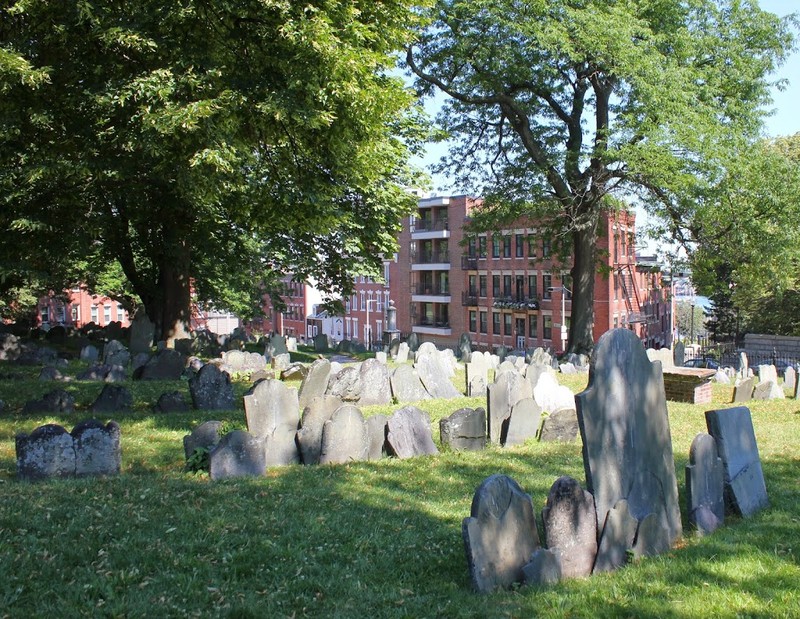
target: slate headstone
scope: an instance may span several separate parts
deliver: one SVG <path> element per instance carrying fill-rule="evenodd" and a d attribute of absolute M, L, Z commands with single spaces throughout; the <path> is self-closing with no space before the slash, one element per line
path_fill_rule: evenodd
<path fill-rule="evenodd" d="M 322 437 L 324 424 L 331 418 L 333 414 L 342 404 L 341 400 L 337 397 L 329 395 L 317 395 L 304 408 L 301 419 L 300 428 L 297 432 L 297 442 L 303 463 L 307 465 L 318 464 L 322 447 Z"/>
<path fill-rule="evenodd" d="M 430 419 L 427 413 L 414 406 L 407 406 L 394 412 L 387 421 L 387 442 L 393 454 L 402 459 L 411 457 L 437 454 L 438 450 L 433 441 L 431 433 Z"/>
<path fill-rule="evenodd" d="M 234 391 L 229 374 L 221 370 L 215 365 L 209 363 L 203 366 L 198 373 L 189 380 L 188 384 L 193 407 L 198 410 L 231 410 L 235 408 Z"/>
<path fill-rule="evenodd" d="M 196 449 L 202 449 L 210 452 L 220 442 L 222 427 L 222 422 L 214 420 L 210 420 L 203 423 L 193 429 L 191 433 L 183 437 L 184 453 L 187 460 L 194 454 Z"/>
<path fill-rule="evenodd" d="M 358 364 L 348 364 L 337 373 L 331 376 L 327 392 L 329 394 L 337 397 L 344 402 L 358 402 L 361 396 L 361 373 Z"/>
<path fill-rule="evenodd" d="M 751 401 L 755 387 L 756 380 L 755 377 L 747 377 L 749 378 L 740 379 L 738 383 L 734 386 L 733 399 L 733 403 L 742 403 Z"/>
<path fill-rule="evenodd" d="M 390 385 L 392 394 L 398 403 L 411 403 L 431 399 L 431 395 L 427 391 L 423 385 L 416 370 L 410 365 L 406 364 L 395 367 L 390 374 Z"/>
<path fill-rule="evenodd" d="M 17 476 L 24 480 L 35 480 L 53 477 L 64 477 L 73 476 L 75 471 L 75 450 L 72 436 L 62 426 L 55 424 L 48 424 L 36 428 L 30 435 L 22 433 L 16 435 L 15 440 L 17 471 Z"/>
<path fill-rule="evenodd" d="M 244 406 L 248 429 L 251 434 L 263 440 L 266 451 L 266 466 L 285 465 L 299 462 L 299 454 L 295 441 L 300 418 L 298 393 L 296 388 L 288 387 L 277 379 L 266 379 L 253 386 L 244 397 Z"/>
<path fill-rule="evenodd" d="M 349 404 L 338 407 L 329 420 L 324 423 L 322 436 L 321 451 L 319 459 L 320 464 L 342 463 L 364 461 L 368 459 L 370 444 L 367 427 L 361 412 L 356 406 Z"/>
<path fill-rule="evenodd" d="M 797 377 L 797 373 L 794 367 L 790 365 L 791 366 L 787 366 L 784 372 L 784 383 L 783 388 L 789 392 L 789 393 L 794 394 Z"/>
<path fill-rule="evenodd" d="M 144 311 L 138 310 L 135 315 L 129 329 L 130 349 L 131 354 L 135 355 L 139 353 L 149 353 L 153 345 L 155 330 L 155 326 Z"/>
<path fill-rule="evenodd" d="M 517 402 L 513 407 L 509 418 L 508 418 L 506 431 L 502 433 L 504 437 L 503 445 L 508 447 L 522 444 L 531 439 L 535 438 L 540 426 L 541 413 L 541 409 L 532 397 L 528 397 Z"/>
<path fill-rule="evenodd" d="M 615 570 L 623 566 L 628 562 L 629 552 L 632 548 L 634 543 L 638 522 L 636 518 L 632 516 L 629 510 L 628 502 L 623 499 L 616 503 L 612 509 L 608 510 L 604 519 L 598 544 L 598 551 L 592 573 L 601 573 Z"/>
<path fill-rule="evenodd" d="M 549 442 L 553 441 L 562 442 L 572 442 L 576 440 L 579 430 L 579 425 L 576 411 L 572 409 L 563 409 L 544 415 L 539 433 L 539 440 L 542 442 Z"/>
<path fill-rule="evenodd" d="M 133 376 L 135 380 L 179 380 L 183 373 L 186 363 L 186 359 L 184 355 L 176 349 L 164 349 L 159 351 L 153 356 L 148 361 L 145 365 L 137 369 Z"/>
<path fill-rule="evenodd" d="M 241 430 L 233 430 L 222 437 L 219 442 L 211 451 L 209 455 L 209 471 L 211 480 L 217 480 L 240 477 L 255 476 L 263 476 L 266 471 L 266 454 L 263 440 Z"/>
<path fill-rule="evenodd" d="M 106 412 L 129 411 L 133 408 L 133 397 L 131 393 L 125 386 L 116 384 L 106 384 L 101 391 L 95 400 L 90 406 L 90 410 L 94 412 Z"/>
<path fill-rule="evenodd" d="M 434 349 L 434 352 L 426 352 L 422 349 L 415 357 L 414 366 L 424 387 L 434 399 L 450 399 L 462 396 L 450 380 L 452 369 L 441 354 Z"/>
<path fill-rule="evenodd" d="M 485 479 L 477 489 L 473 498 L 470 517 L 463 519 L 462 531 L 471 583 L 475 590 L 482 593 L 488 593 L 500 588 L 506 588 L 524 580 L 523 567 L 529 563 L 533 554 L 540 546 L 539 538 L 531 498 L 508 476 L 496 474 Z"/>
<path fill-rule="evenodd" d="M 485 449 L 487 439 L 486 422 L 486 411 L 482 408 L 463 408 L 456 411 L 449 416 L 441 419 L 439 423 L 441 443 L 456 451 L 473 451 Z"/>
<path fill-rule="evenodd" d="M 755 400 L 763 400 L 784 399 L 785 395 L 782 388 L 778 384 L 776 380 L 772 380 L 770 379 L 757 383 L 754 389 L 752 399 Z"/>
<path fill-rule="evenodd" d="M 368 460 L 372 461 L 379 460 L 388 452 L 388 447 L 386 441 L 387 424 L 388 418 L 384 415 L 379 414 L 371 416 L 366 419 L 366 424 L 369 441 L 369 445 Z"/>
<path fill-rule="evenodd" d="M 363 361 L 360 366 L 360 381 L 361 387 L 360 396 L 358 401 L 360 406 L 381 405 L 391 403 L 391 389 L 389 379 L 389 374 L 387 365 L 374 358 Z"/>
<path fill-rule="evenodd" d="M 69 413 L 73 412 L 75 403 L 74 397 L 63 389 L 58 389 L 47 392 L 40 399 L 27 401 L 23 408 L 23 413 L 43 412 L 48 413 Z"/>
<path fill-rule="evenodd" d="M 105 425 L 98 420 L 92 419 L 77 424 L 71 432 L 74 441 L 75 451 L 75 476 L 112 476 L 119 475 L 121 468 L 121 434 L 120 427 L 116 422 L 112 421 Z"/>
<path fill-rule="evenodd" d="M 161 394 L 153 407 L 154 411 L 162 413 L 179 412 L 184 412 L 189 410 L 190 408 L 182 393 L 178 391 L 169 391 Z"/>
<path fill-rule="evenodd" d="M 558 583 L 562 578 L 562 568 L 559 555 L 549 549 L 539 548 L 532 554 L 531 559 L 523 568 L 524 582 L 527 586 L 544 587 Z"/>
<path fill-rule="evenodd" d="M 722 461 L 719 457 L 716 442 L 710 434 L 700 433 L 694 439 L 690 448 L 689 463 L 686 467 L 686 497 L 688 518 L 689 524 L 702 534 L 710 533 L 723 524 L 725 510 L 723 497 L 724 483 L 724 469 Z M 714 517 L 709 519 L 709 514 Z"/>
<path fill-rule="evenodd" d="M 557 479 L 551 487 L 542 516 L 547 547 L 558 556 L 563 579 L 590 576 L 597 553 L 597 523 L 593 497 L 590 493 L 582 489 L 579 482 L 567 475 Z"/>

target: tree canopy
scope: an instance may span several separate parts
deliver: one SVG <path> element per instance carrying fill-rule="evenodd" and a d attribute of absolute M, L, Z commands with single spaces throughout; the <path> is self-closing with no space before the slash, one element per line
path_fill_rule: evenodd
<path fill-rule="evenodd" d="M 669 0 L 439 0 L 431 13 L 432 24 L 407 54 L 407 63 L 425 93 L 437 88 L 449 96 L 438 119 L 453 145 L 440 166 L 461 185 L 487 197 L 484 222 L 527 214 L 550 221 L 572 242 L 571 276 L 574 288 L 568 350 L 583 353 L 593 348 L 593 304 L 600 214 L 612 204 L 609 195 L 642 205 L 665 222 L 665 231 L 676 239 L 691 233 L 704 205 L 697 202 L 699 196 L 713 194 L 728 166 L 750 150 L 758 136 L 765 107 L 769 102 L 769 73 L 782 61 L 792 41 L 788 22 L 761 10 L 754 1 Z"/>
<path fill-rule="evenodd" d="M 402 188 L 412 180 L 407 157 L 423 137 L 412 94 L 392 72 L 399 51 L 408 45 L 418 22 L 414 3 L 405 0 L 329 2 L 280 0 L 88 1 L 21 0 L 0 6 L 0 220 L 11 233 L 0 239 L 0 284 L 8 287 L 37 273 L 53 281 L 103 280 L 115 262 L 165 337 L 179 332 L 189 319 L 189 293 L 247 317 L 283 274 L 313 278 L 323 290 L 347 292 L 355 273 L 378 274 L 381 253 L 393 251 L 401 217 L 415 202 Z"/>

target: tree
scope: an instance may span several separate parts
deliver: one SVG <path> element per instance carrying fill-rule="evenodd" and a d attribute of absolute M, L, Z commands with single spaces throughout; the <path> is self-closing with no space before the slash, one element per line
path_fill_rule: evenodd
<path fill-rule="evenodd" d="M 686 205 L 705 187 L 713 185 L 731 154 L 748 149 L 758 132 L 763 105 L 769 101 L 767 75 L 783 58 L 791 39 L 788 23 L 762 10 L 752 1 L 602 0 L 440 0 L 431 14 L 432 24 L 407 54 L 407 63 L 424 93 L 437 88 L 449 96 L 438 119 L 451 141 L 450 155 L 441 165 L 462 185 L 486 196 L 486 210 L 480 224 L 527 215 L 548 221 L 571 241 L 574 290 L 568 348 L 573 352 L 588 352 L 593 346 L 593 301 L 600 217 L 613 195 L 640 203 L 666 222 L 666 231 L 680 237 Z"/>
<path fill-rule="evenodd" d="M 693 342 L 697 342 L 699 336 L 706 333 L 706 325 L 705 327 L 706 316 L 702 306 L 683 301 L 676 304 L 676 315 L 675 319 L 678 330 L 683 338 L 687 338 Z"/>
<path fill-rule="evenodd" d="M 164 338 L 181 335 L 189 320 L 190 294 L 245 315 L 251 315 L 285 272 L 303 278 L 312 275 L 323 290 L 347 293 L 354 273 L 379 274 L 380 254 L 393 251 L 401 217 L 415 202 L 402 188 L 412 177 L 405 161 L 423 137 L 411 93 L 392 72 L 399 50 L 407 46 L 418 19 L 407 0 L 294 3 L 290 0 L 185 1 L 133 0 L 128 2 L 31 0 L 1 5 L 0 14 L 0 191 L 3 223 L 14 232 L 0 240 L 1 277 L 26 279 L 34 271 L 22 263 L 33 254 L 46 269 L 69 263 L 73 272 L 58 278 L 109 279 L 115 261 Z"/>

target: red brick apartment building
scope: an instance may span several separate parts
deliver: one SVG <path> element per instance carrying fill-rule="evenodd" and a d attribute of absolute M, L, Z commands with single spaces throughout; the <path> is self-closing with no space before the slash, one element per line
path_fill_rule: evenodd
<path fill-rule="evenodd" d="M 39 326 L 46 328 L 57 325 L 71 326 L 79 328 L 91 322 L 100 326 L 105 326 L 113 322 L 119 322 L 123 328 L 130 325 L 130 318 L 127 311 L 117 302 L 107 297 L 93 294 L 83 287 L 76 287 L 69 291 L 66 301 L 61 297 L 49 296 L 39 299 L 38 310 Z"/>

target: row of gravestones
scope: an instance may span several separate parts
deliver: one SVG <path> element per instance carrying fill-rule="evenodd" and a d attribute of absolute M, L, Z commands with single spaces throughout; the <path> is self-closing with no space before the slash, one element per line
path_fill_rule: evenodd
<path fill-rule="evenodd" d="M 798 390 L 800 383 L 797 379 L 797 373 L 794 367 L 790 366 L 785 369 L 783 387 L 779 384 L 777 371 L 774 365 L 758 365 L 758 377 L 751 374 L 745 378 L 738 378 L 734 386 L 733 403 L 743 403 L 753 400 L 761 400 L 784 399 L 788 390 L 793 399 L 800 399 L 800 394 Z"/>
<path fill-rule="evenodd" d="M 565 577 L 584 576 L 621 567 L 630 557 L 647 556 L 668 551 L 683 534 L 661 363 L 650 361 L 638 338 L 628 330 L 618 329 L 603 334 L 594 350 L 589 386 L 575 397 L 583 446 L 586 491 L 574 480 L 562 477 L 553 486 L 543 515 L 546 549 L 541 547 L 531 500 L 511 478 L 498 474 L 487 479 L 476 489 L 470 516 L 463 521 L 462 531 L 472 584 L 477 591 L 486 592 L 516 583 L 547 584 Z M 748 517 L 768 504 L 767 495 L 749 409 L 739 407 L 705 413 L 709 435 L 698 435 L 692 446 L 686 474 L 689 522 L 701 532 L 712 532 L 724 519 L 723 504 L 730 511 Z"/>

